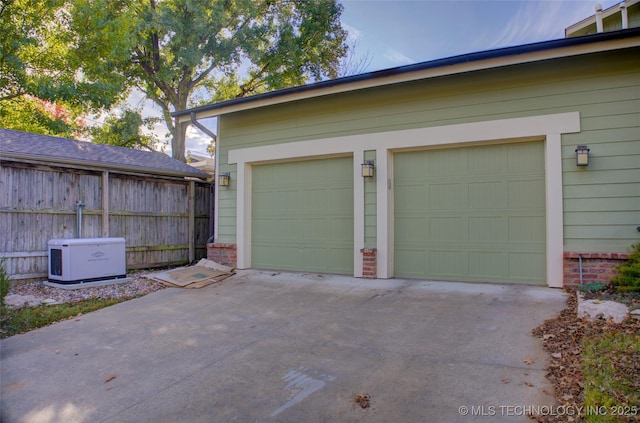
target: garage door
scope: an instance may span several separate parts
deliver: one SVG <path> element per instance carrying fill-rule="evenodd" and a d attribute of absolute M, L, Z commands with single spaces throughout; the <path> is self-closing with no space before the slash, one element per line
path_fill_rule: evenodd
<path fill-rule="evenodd" d="M 545 284 L 545 206 L 544 147 L 542 141 L 501 145 L 395 153 L 394 158 L 395 250 L 395 276 L 421 279 Z"/>
<path fill-rule="evenodd" d="M 351 157 L 327 159 L 253 166 L 252 191 L 252 268 L 321 272 L 341 274 L 353 274 L 353 161 Z"/>

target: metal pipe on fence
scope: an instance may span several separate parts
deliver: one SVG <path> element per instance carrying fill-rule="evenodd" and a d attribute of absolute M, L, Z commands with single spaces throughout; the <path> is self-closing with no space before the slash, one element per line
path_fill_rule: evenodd
<path fill-rule="evenodd" d="M 78 201 L 77 206 L 77 217 L 76 232 L 77 238 L 82 238 L 82 210 L 85 206 L 85 205 L 82 201 Z"/>

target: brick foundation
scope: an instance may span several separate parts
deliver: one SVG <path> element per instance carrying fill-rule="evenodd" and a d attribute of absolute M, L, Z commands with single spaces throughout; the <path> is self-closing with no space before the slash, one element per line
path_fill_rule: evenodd
<path fill-rule="evenodd" d="M 363 261 L 363 278 L 377 278 L 377 248 L 366 248 L 359 251 L 362 253 Z"/>
<path fill-rule="evenodd" d="M 628 259 L 629 253 L 597 253 L 589 252 L 587 253 L 582 253 L 582 263 L 583 283 L 590 283 L 599 282 L 608 284 L 614 276 L 618 273 L 616 267 Z M 564 272 L 563 283 L 564 287 L 574 287 L 580 285 L 580 279 L 579 252 L 564 252 Z"/>
<path fill-rule="evenodd" d="M 237 263 L 237 248 L 236 244 L 224 243 L 207 243 L 207 259 L 217 262 L 217 263 L 229 266 L 236 267 Z"/>

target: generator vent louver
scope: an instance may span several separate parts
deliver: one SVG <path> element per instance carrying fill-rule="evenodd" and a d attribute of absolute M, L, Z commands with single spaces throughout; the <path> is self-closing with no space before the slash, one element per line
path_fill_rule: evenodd
<path fill-rule="evenodd" d="M 48 242 L 49 258 L 49 272 L 48 281 L 56 283 L 73 284 L 126 278 L 126 242 L 124 238 L 78 238 L 76 239 L 53 239 Z"/>

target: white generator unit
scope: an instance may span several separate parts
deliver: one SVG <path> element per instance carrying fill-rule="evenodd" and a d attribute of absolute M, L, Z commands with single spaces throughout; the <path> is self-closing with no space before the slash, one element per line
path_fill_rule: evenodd
<path fill-rule="evenodd" d="M 126 251 L 124 238 L 78 238 L 74 239 L 52 239 L 48 241 L 49 271 L 48 280 L 55 283 L 68 284 L 74 284 L 117 279 L 126 278 Z"/>

